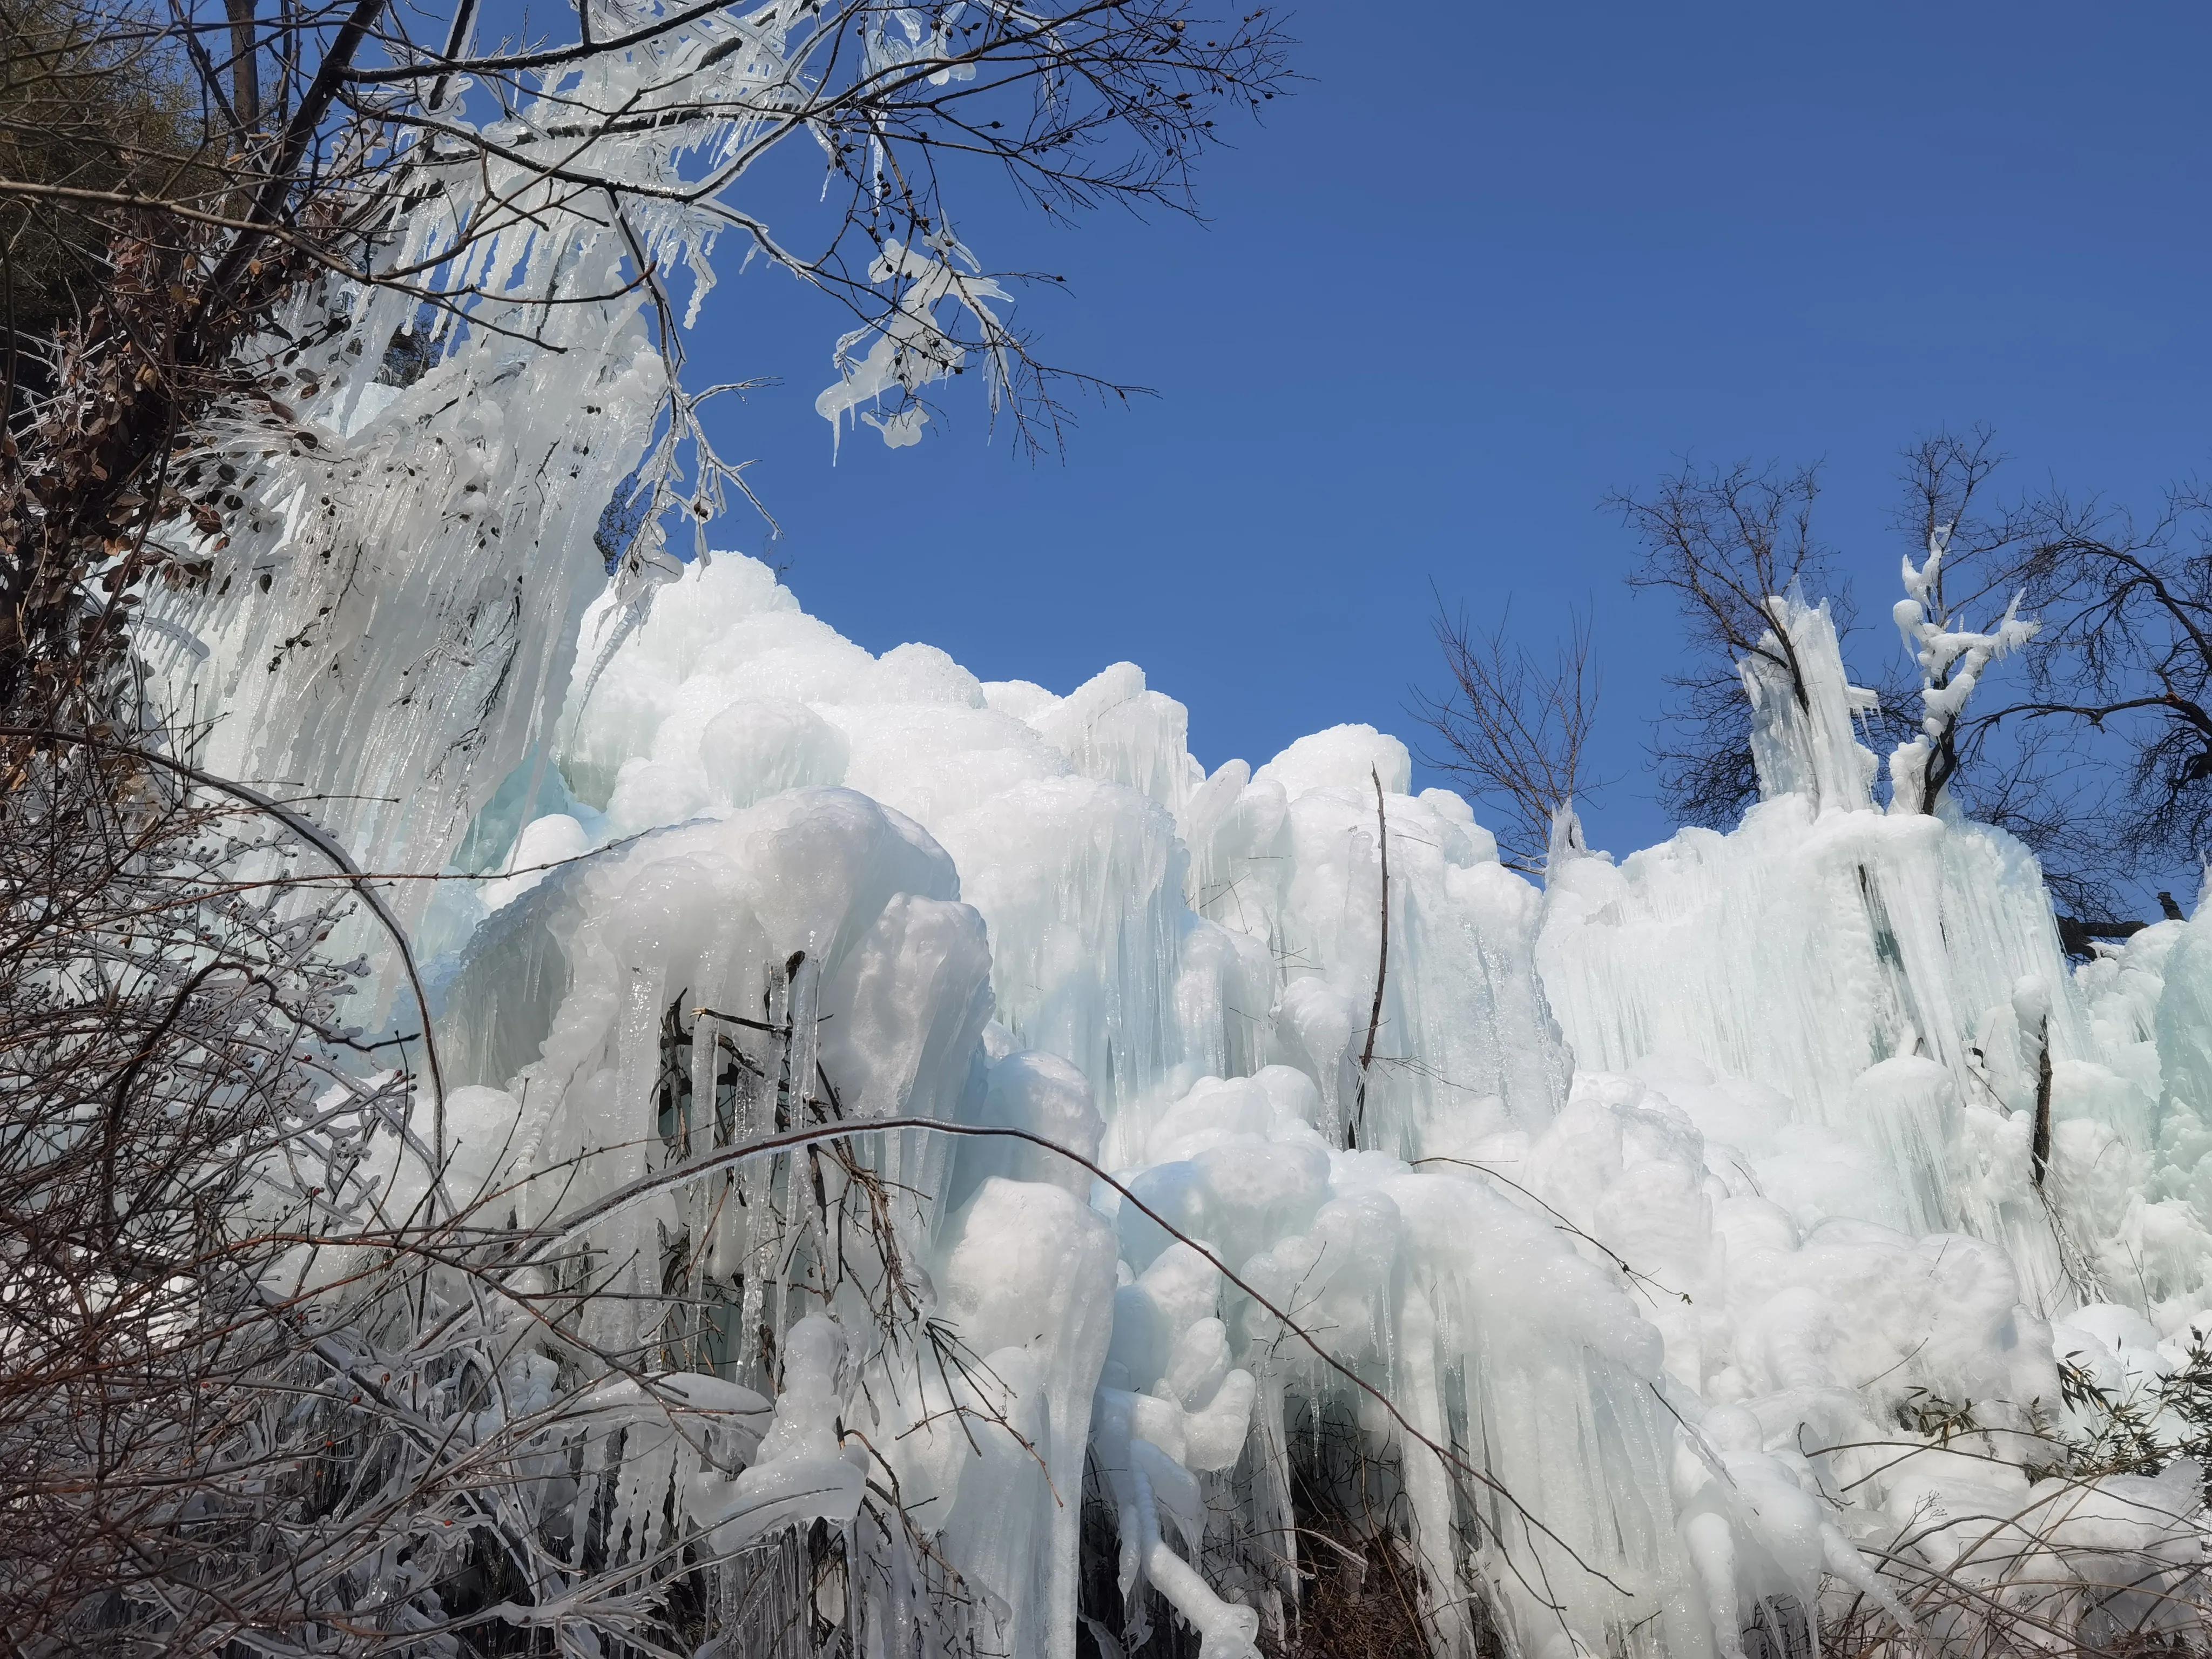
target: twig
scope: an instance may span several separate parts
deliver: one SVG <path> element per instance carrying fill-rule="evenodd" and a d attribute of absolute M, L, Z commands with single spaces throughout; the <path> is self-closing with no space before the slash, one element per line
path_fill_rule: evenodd
<path fill-rule="evenodd" d="M 1388 940 L 1389 929 L 1388 828 L 1383 792 L 1379 777 L 1379 769 L 1370 767 L 1377 807 L 1378 845 L 1380 858 L 1380 941 L 1375 988 L 1364 1050 L 1361 1057 L 1353 1116 L 1347 1133 L 1348 1147 L 1358 1146 L 1369 1080 L 1382 1007 L 1388 963 Z"/>
<path fill-rule="evenodd" d="M 1449 1468 L 1488 1489 L 1510 1506 L 1523 1522 L 1564 1551 L 1575 1565 L 1626 1598 L 1635 1594 L 1592 1564 L 1492 1475 L 1467 1462 L 1454 1449 L 1424 1433 L 1389 1396 L 1322 1346 L 1319 1341 L 1231 1267 L 1206 1244 L 1192 1237 L 1100 1165 L 1041 1134 L 1010 1127 L 957 1124 L 927 1117 L 886 1117 L 860 1123 L 831 1124 L 794 1130 L 742 1146 L 717 1150 L 684 1165 L 653 1172 L 600 1197 L 557 1224 L 549 1224 L 533 1243 L 503 1265 L 514 1271 L 531 1265 L 545 1252 L 572 1241 L 607 1217 L 668 1188 L 721 1168 L 804 1146 L 872 1133 L 908 1129 L 963 1137 L 1015 1139 L 1039 1147 L 1085 1170 L 1173 1238 L 1194 1249 L 1227 1281 L 1292 1333 L 1330 1370 L 1376 1402 L 1399 1428 Z"/>

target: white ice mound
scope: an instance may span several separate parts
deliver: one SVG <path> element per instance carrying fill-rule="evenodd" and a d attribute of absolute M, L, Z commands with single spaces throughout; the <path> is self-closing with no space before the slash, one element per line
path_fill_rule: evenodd
<path fill-rule="evenodd" d="M 1316 1493 L 1370 1514 L 1408 1540 L 1439 1650 L 1473 1653 L 1492 1620 L 1522 1651 L 1729 1654 L 1810 1640 L 1832 1586 L 1909 1622 L 1933 1572 L 2014 1593 L 2035 1553 L 2075 1626 L 2094 1618 L 2082 1565 L 2147 1499 L 2125 1485 L 2032 1487 L 2033 1443 L 2065 1408 L 2056 1360 L 2136 1387 L 2204 1309 L 2212 1263 L 2212 936 L 2173 924 L 2070 975 L 2033 861 L 1997 834 L 1871 807 L 1838 658 L 1814 707 L 1762 713 L 1764 801 L 1731 836 L 1692 831 L 1618 865 L 1562 850 L 1542 890 L 1507 870 L 1462 800 L 1413 786 L 1404 745 L 1362 726 L 1306 738 L 1264 766 L 1198 764 L 1181 708 L 1119 664 L 1067 695 L 976 679 L 927 647 L 870 655 L 805 612 L 763 565 L 727 555 L 688 570 L 622 639 L 611 600 L 584 617 L 554 782 L 443 969 L 452 1137 L 517 1218 L 575 1231 L 612 1294 L 580 1302 L 580 1337 L 775 1397 L 746 1468 L 708 1468 L 673 1441 L 586 1470 L 576 1513 L 688 1519 L 734 1551 L 820 1522 L 854 1540 L 840 1620 L 920 1620 L 951 1572 L 978 1651 L 1073 1656 L 1079 1620 L 1133 1653 L 1161 1617 L 1231 1659 L 1294 1620 Z M 1929 1504 L 1999 1495 L 2053 1524 L 1977 1554 L 1925 1519 Z M 2195 1559 L 2172 1517 L 2130 1534 L 2148 1596 Z M 1777 602 L 1807 660 L 1835 658 L 1826 614 Z M 2048 1170 L 2029 1167 L 2037 1115 L 2050 1117 Z"/>

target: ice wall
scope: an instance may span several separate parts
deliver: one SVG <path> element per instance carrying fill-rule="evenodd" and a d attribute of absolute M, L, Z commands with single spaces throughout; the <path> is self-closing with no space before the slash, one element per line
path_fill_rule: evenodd
<path fill-rule="evenodd" d="M 919 1585 L 934 1561 L 969 1583 L 981 1651 L 1073 1654 L 1085 1469 L 1112 1522 L 1115 1639 L 1136 1652 L 1155 1618 L 1188 1625 L 1220 1659 L 1296 1616 L 1295 1466 L 1314 1480 L 1330 1432 L 1365 1444 L 1371 1513 L 1410 1536 L 1438 1650 L 1475 1651 L 1478 1599 L 1520 1652 L 1741 1653 L 1744 1631 L 1810 1618 L 1827 1583 L 1886 1597 L 1873 1571 L 1948 1487 L 2028 1503 L 2028 1477 L 2001 1455 L 1895 1462 L 1899 1425 L 1933 1401 L 1972 1413 L 1980 1448 L 2059 1407 L 2053 1346 L 2140 1369 L 2204 1316 L 2212 955 L 2177 924 L 2069 975 L 2026 854 L 1974 826 L 1875 809 L 1838 662 L 1813 708 L 1768 702 L 1760 768 L 1772 793 L 1732 836 L 1692 831 L 1624 862 L 1564 856 L 1541 890 L 1507 871 L 1462 801 L 1411 787 L 1404 746 L 1364 726 L 1318 733 L 1261 766 L 1199 767 L 1180 708 L 1120 664 L 1067 694 L 976 678 L 922 645 L 873 656 L 841 638 L 750 559 L 696 565 L 570 695 L 558 726 L 556 806 L 522 828 L 503 878 L 448 899 L 442 1022 L 461 1139 L 546 1221 L 664 1173 L 651 1198 L 592 1228 L 592 1253 L 633 1276 L 588 1317 L 603 1351 L 665 1352 L 777 1401 L 755 1465 L 728 1485 L 667 1458 L 600 1472 L 622 1513 L 679 1509 L 732 1550 L 760 1538 L 759 1516 L 854 1526 L 866 1480 L 890 1471 L 928 1546 L 870 1582 Z M 717 1156 L 789 1125 L 895 1117 L 1031 1132 L 1114 1176 L 1035 1146 L 905 1129 L 854 1138 L 845 1161 L 796 1156 L 726 1169 Z M 2027 1133 L 2047 1053 L 2057 1125 L 2047 1182 L 2030 1182 Z M 679 1341 L 651 1324 L 654 1286 L 680 1282 L 700 1316 Z M 1835 655 L 1824 614 L 1778 610 L 1809 655 Z M 611 597 L 581 620 L 582 660 L 620 627 Z M 874 1630 L 905 1614 L 857 1601 L 848 1616 Z M 942 1330 L 966 1358 L 951 1367 L 914 1329 Z M 783 1332 L 781 1364 L 750 1333 Z"/>

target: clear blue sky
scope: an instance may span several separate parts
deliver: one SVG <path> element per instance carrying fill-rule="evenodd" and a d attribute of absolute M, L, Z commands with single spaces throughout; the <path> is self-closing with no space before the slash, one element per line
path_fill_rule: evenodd
<path fill-rule="evenodd" d="M 2022 484 L 2048 477 L 2138 500 L 2207 459 L 2206 171 L 2212 11 L 2200 4 L 1923 4 L 1310 5 L 1291 20 L 1304 84 L 1215 157 L 1202 185 L 1206 224 L 1109 212 L 1070 232 L 1020 219 L 985 191 L 957 227 L 990 265 L 1066 271 L 1071 290 L 1024 303 L 1048 356 L 1162 395 L 1085 417 L 1064 463 L 1018 460 L 963 395 L 921 447 L 891 453 L 863 430 L 832 466 L 829 429 L 811 413 L 840 319 L 779 276 L 733 278 L 699 326 L 695 369 L 780 377 L 720 428 L 785 525 L 789 579 L 809 607 L 873 650 L 915 638 L 941 646 L 986 678 L 1030 678 L 1061 691 L 1120 658 L 1188 705 L 1200 758 L 1262 760 L 1301 732 L 1348 720 L 1409 732 L 1407 683 L 1432 672 L 1428 585 L 1548 632 L 1569 600 L 1591 601 L 1606 682 L 1601 767 L 1623 777 L 1593 817 L 1593 842 L 1623 852 L 1664 836 L 1641 751 L 1674 645 L 1667 611 L 1620 586 L 1630 544 L 1595 503 L 1609 487 L 1647 485 L 1681 457 L 1826 461 L 1824 531 L 1856 574 L 1863 613 L 1886 616 L 1899 550 L 1885 529 L 1899 447 L 1937 423 L 1992 422 Z M 756 551 L 755 526 L 732 518 L 723 539 Z M 1895 648 L 1869 629 L 1860 653 Z"/>

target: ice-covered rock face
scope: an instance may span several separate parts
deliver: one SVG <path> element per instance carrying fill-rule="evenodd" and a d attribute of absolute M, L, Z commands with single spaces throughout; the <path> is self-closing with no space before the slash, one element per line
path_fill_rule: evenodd
<path fill-rule="evenodd" d="M 849 1162 L 795 1155 L 656 1188 L 590 1241 L 639 1277 L 590 1317 L 603 1344 L 630 1342 L 678 1240 L 697 1297 L 730 1299 L 733 1330 L 785 1332 L 781 1397 L 753 1468 L 735 1479 L 663 1469 L 694 1521 L 736 1542 L 757 1514 L 842 1523 L 891 1478 L 1005 1652 L 1073 1655 L 1085 1470 L 1114 1516 L 1126 1637 L 1142 1637 L 1146 1584 L 1222 1659 L 1287 1616 L 1293 1463 L 1314 1481 L 1324 1424 L 1364 1437 L 1419 1560 L 1442 1649 L 1473 1650 L 1474 1588 L 1528 1651 L 1741 1652 L 1741 1628 L 1815 1603 L 1824 1576 L 1883 1598 L 1860 1544 L 1888 1550 L 1926 1501 L 2027 1485 L 2004 1437 L 2058 1408 L 2054 1353 L 2126 1384 L 2205 1309 L 2212 1242 L 2212 949 L 2172 924 L 2070 975 L 2032 861 L 1991 831 L 1872 808 L 1838 665 L 1831 708 L 1768 714 L 1765 801 L 1729 836 L 1694 830 L 1619 864 L 1563 850 L 1542 890 L 1510 872 L 1458 797 L 1413 787 L 1403 744 L 1363 726 L 1317 733 L 1263 765 L 1199 766 L 1182 708 L 1119 664 L 1063 697 L 1025 683 L 982 684 L 927 647 L 871 656 L 805 613 L 762 565 L 728 556 L 691 569 L 569 697 L 556 778 L 498 878 L 447 919 L 469 943 L 442 966 L 453 1138 L 480 1188 L 544 1214 L 808 1121 L 921 1120 L 846 1142 Z M 1901 1420 L 1972 1422 L 1969 1449 L 1898 1461 Z M 768 1395 L 779 1379 L 763 1354 L 708 1342 L 698 1359 Z M 2053 1121 L 2047 1181 L 2032 1184 L 2028 1137 L 2040 1107 Z M 606 604 L 585 618 L 577 658 L 595 664 L 614 622 Z M 888 1336 L 878 1310 L 893 1297 L 929 1343 Z M 1825 616 L 1778 612 L 1818 656 Z M 614 1501 L 659 1507 L 634 1471 Z"/>

